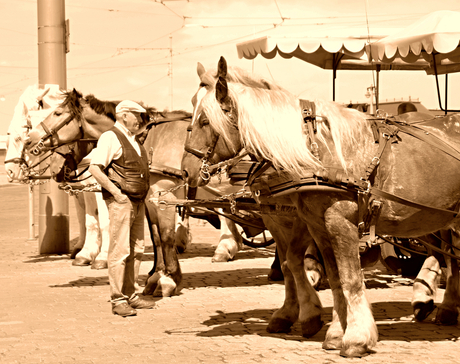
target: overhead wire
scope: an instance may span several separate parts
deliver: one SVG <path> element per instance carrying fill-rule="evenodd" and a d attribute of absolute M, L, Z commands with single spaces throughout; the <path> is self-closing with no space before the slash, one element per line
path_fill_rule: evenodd
<path fill-rule="evenodd" d="M 107 72 L 99 72 L 96 74 L 103 74 L 113 72 L 121 69 L 146 67 L 150 65 L 154 65 L 154 62 L 162 61 L 170 57 L 171 55 L 175 57 L 197 51 L 237 42 L 248 37 L 263 33 L 269 32 L 280 26 L 286 27 L 297 26 L 309 27 L 314 26 L 347 26 L 356 25 L 356 21 L 352 21 L 361 15 L 334 16 L 318 17 L 292 17 L 290 18 L 283 16 L 277 0 L 274 1 L 281 22 L 274 24 L 270 24 L 270 28 L 265 28 L 259 31 L 253 32 L 217 43 L 194 47 L 187 47 L 158 58 L 150 63 L 133 64 L 122 66 L 114 66 L 112 70 L 107 70 L 107 65 L 102 68 Z M 163 1 L 153 1 L 162 5 L 174 16 L 182 20 L 181 26 L 176 29 L 131 49 L 129 51 L 143 50 L 142 48 L 159 40 L 181 31 L 185 25 L 185 20 L 205 20 L 209 19 L 218 20 L 251 20 L 254 22 L 248 26 L 265 26 L 269 24 L 253 24 L 259 20 L 270 19 L 279 17 L 191 17 L 185 16 L 178 13 L 172 9 Z M 150 15 L 160 15 L 156 12 L 143 12 L 120 9 L 77 5 L 70 3 L 65 6 L 110 12 L 140 13 Z M 409 15 L 393 15 L 382 14 L 372 15 L 376 23 L 393 21 L 417 17 L 417 13 L 413 13 Z M 82 69 L 86 66 L 92 65 L 118 57 L 124 54 L 119 52 L 119 46 L 111 56 L 80 65 L 68 70 Z M 247 27 L 249 24 L 230 24 L 228 25 L 211 25 L 201 26 L 205 28 L 230 27 Z M 367 10 L 367 0 L 366 0 L 366 23 L 368 27 L 368 35 L 370 34 L 369 27 L 369 18 Z M 95 75 L 95 73 L 89 73 L 72 76 L 79 77 L 83 75 Z M 297 21 L 302 21 L 303 25 L 293 24 Z M 341 22 L 334 21 L 338 19 L 345 19 Z M 10 68 L 22 68 L 27 69 L 28 67 L 12 67 Z M 35 1 L 22 1 L 26 2 L 35 3 Z M 102 45 L 105 48 L 112 48 L 107 46 Z M 99 70 L 96 67 L 92 69 Z M 31 69 L 37 67 L 29 67 Z"/>

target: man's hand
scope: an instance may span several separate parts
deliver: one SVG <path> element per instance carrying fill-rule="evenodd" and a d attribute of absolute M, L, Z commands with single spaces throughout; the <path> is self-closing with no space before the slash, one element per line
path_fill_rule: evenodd
<path fill-rule="evenodd" d="M 119 188 L 112 183 L 106 175 L 101 169 L 98 165 L 94 165 L 90 164 L 89 171 L 96 180 L 100 185 L 111 193 L 117 203 L 123 204 L 128 202 L 129 200 L 128 196 L 122 193 Z"/>
<path fill-rule="evenodd" d="M 116 202 L 120 204 L 124 204 L 129 202 L 129 200 L 128 196 L 122 193 L 121 193 L 114 195 L 114 198 Z"/>

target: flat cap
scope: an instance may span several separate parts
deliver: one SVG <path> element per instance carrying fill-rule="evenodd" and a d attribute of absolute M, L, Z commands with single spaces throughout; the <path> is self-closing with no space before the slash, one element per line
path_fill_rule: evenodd
<path fill-rule="evenodd" d="M 137 103 L 130 100 L 124 100 L 119 103 L 116 107 L 116 113 L 129 112 L 137 112 L 142 113 L 147 111 L 142 107 L 142 106 Z"/>

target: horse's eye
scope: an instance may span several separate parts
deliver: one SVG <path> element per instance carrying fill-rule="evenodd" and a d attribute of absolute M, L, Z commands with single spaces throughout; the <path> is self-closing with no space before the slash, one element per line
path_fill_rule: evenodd
<path fill-rule="evenodd" d="M 54 112 L 55 116 L 59 116 L 63 113 L 59 110 L 57 110 Z"/>
<path fill-rule="evenodd" d="M 201 120 L 201 125 L 204 126 L 209 125 L 209 119 L 206 117 L 202 117 Z"/>

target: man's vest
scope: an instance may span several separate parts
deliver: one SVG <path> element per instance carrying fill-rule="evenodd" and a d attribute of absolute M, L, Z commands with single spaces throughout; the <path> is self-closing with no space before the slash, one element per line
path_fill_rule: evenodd
<path fill-rule="evenodd" d="M 139 144 L 141 152 L 141 157 L 124 134 L 118 128 L 114 127 L 109 131 L 114 132 L 120 141 L 122 148 L 122 153 L 121 157 L 113 161 L 107 166 L 106 171 L 108 178 L 125 194 L 134 202 L 143 202 L 147 196 L 150 185 L 149 181 L 150 177 L 147 154 L 144 147 Z M 103 188 L 102 191 L 104 200 L 112 197 L 111 193 Z"/>

